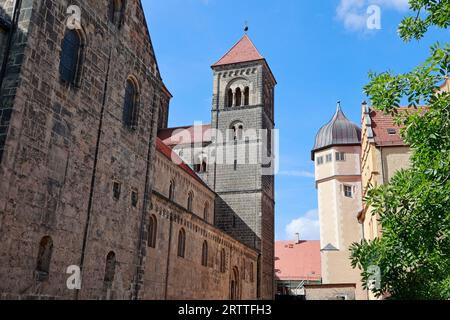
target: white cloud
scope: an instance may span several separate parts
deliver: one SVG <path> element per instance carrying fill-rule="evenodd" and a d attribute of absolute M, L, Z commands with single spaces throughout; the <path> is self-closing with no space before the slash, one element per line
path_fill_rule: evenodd
<path fill-rule="evenodd" d="M 315 210 L 311 210 L 306 213 L 301 217 L 297 219 L 292 220 L 286 227 L 286 235 L 288 239 L 294 240 L 298 239 L 296 233 L 300 233 L 300 240 L 320 240 L 320 227 L 318 214 L 318 210 L 316 208 Z"/>
<path fill-rule="evenodd" d="M 307 171 L 289 170 L 291 171 L 281 171 L 277 174 L 283 176 L 295 177 L 314 178 L 315 176 L 315 174 L 311 172 Z"/>
<path fill-rule="evenodd" d="M 368 31 L 367 26 L 367 21 L 369 17 L 367 10 L 371 5 L 376 5 L 380 7 L 382 12 L 386 10 L 406 11 L 409 7 L 409 0 L 341 0 L 336 10 L 336 18 L 343 23 L 346 29 L 352 31 Z"/>

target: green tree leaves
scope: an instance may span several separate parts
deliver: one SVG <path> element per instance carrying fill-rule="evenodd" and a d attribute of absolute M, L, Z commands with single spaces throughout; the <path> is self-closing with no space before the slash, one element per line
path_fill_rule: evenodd
<path fill-rule="evenodd" d="M 412 151 L 410 169 L 399 171 L 391 180 L 389 184 L 370 189 L 365 201 L 379 219 L 383 232 L 382 238 L 355 244 L 351 248 L 352 265 L 361 269 L 363 284 L 370 280 L 370 267 L 376 265 L 381 269 L 381 286 L 372 290 L 376 296 L 389 295 L 393 299 L 446 299 L 450 297 L 450 92 L 440 92 L 440 86 L 447 78 L 450 72 L 450 45 L 437 43 L 431 49 L 430 58 L 409 73 L 396 75 L 391 72 L 369 73 L 370 82 L 365 88 L 366 94 L 370 97 L 375 108 L 395 116 L 397 124 L 402 127 L 401 135 Z M 450 1 L 426 0 L 410 0 L 410 7 L 417 15 L 404 19 L 399 29 L 401 37 L 406 41 L 422 38 L 430 26 L 446 28 L 450 25 Z M 399 107 L 405 100 L 411 109 L 399 111 Z M 422 105 L 428 106 L 424 109 L 413 108 Z"/>

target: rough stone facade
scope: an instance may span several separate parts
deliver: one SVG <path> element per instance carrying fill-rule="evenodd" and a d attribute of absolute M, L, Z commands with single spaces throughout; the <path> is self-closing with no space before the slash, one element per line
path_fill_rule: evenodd
<path fill-rule="evenodd" d="M 214 299 L 218 300 L 231 299 L 230 284 L 236 270 L 238 273 L 238 293 L 235 299 L 256 299 L 256 292 L 257 252 L 253 250 L 231 237 L 214 226 L 214 203 L 216 195 L 208 186 L 199 180 L 192 178 L 188 171 L 182 169 L 161 153 L 158 152 L 155 164 L 155 178 L 151 213 L 157 222 L 157 234 L 155 248 L 149 248 L 146 262 L 144 299 L 199 299 L 203 300 Z M 184 257 L 178 257 L 178 235 L 182 228 L 186 233 L 186 253 Z M 207 265 L 202 265 L 202 246 L 206 241 L 208 249 Z M 191 211 L 187 210 L 187 198 L 190 191 L 194 196 Z M 173 200 L 169 198 L 170 183 L 176 185 Z M 223 250 L 225 254 L 223 262 L 221 255 Z M 205 218 L 205 208 L 209 212 Z"/>
<path fill-rule="evenodd" d="M 274 188 L 274 176 L 263 172 L 265 163 L 261 153 L 255 151 L 264 144 L 263 135 L 270 135 L 274 128 L 273 107 L 275 80 L 266 62 L 262 61 L 235 64 L 213 67 L 214 79 L 212 119 L 212 128 L 222 133 L 230 131 L 234 124 L 238 123 L 243 126 L 245 137 L 237 140 L 229 139 L 218 145 L 217 138 L 213 137 L 212 150 L 223 147 L 227 150 L 235 150 L 235 163 L 226 158 L 220 161 L 211 164 L 209 168 L 208 183 L 219 195 L 216 205 L 217 211 L 217 225 L 231 235 L 257 250 L 261 253 L 258 274 L 259 280 L 258 297 L 271 300 L 274 296 L 274 209 L 275 205 Z M 227 106 L 227 94 L 228 90 L 236 91 L 238 87 L 243 92 L 245 87 L 250 88 L 248 105 L 237 106 L 231 108 Z M 215 157 L 220 157 L 220 151 Z"/>
<path fill-rule="evenodd" d="M 111 19 L 111 4 L 121 1 L 73 0 L 0 0 L 0 55 L 9 58 L 1 76 L 0 139 L 0 292 L 3 298 L 24 299 L 237 299 L 272 298 L 273 272 L 273 178 L 263 180 L 257 166 L 248 172 L 248 178 L 258 182 L 233 189 L 219 188 L 225 194 L 235 194 L 236 204 L 232 211 L 252 229 L 233 233 L 225 222 L 230 211 L 225 214 L 214 204 L 219 196 L 203 182 L 165 158 L 161 150 L 157 151 L 157 131 L 167 127 L 171 94 L 162 83 L 140 0 L 128 0 Z M 69 84 L 61 79 L 59 66 L 68 20 L 67 7 L 77 5 L 81 10 L 81 29 L 76 30 L 81 42 L 81 49 L 77 67 L 76 82 Z M 252 111 L 242 113 L 242 121 L 253 127 L 273 126 L 273 112 L 267 116 L 267 104 L 259 101 Z M 135 85 L 138 120 L 132 128 L 124 124 L 124 105 L 129 80 Z M 82 290 L 71 290 L 66 286 L 67 268 L 72 265 L 81 267 Z M 177 238 L 180 228 L 184 229 L 186 237 L 186 253 L 183 259 L 177 256 Z M 267 65 L 255 65 L 258 83 L 253 92 L 261 97 L 263 75 L 268 71 Z M 154 248 L 149 246 L 149 228 L 156 217 L 158 225 Z M 178 186 L 175 200 L 167 197 L 169 176 Z M 202 246 L 206 241 L 208 245 L 207 264 L 202 267 Z M 191 210 L 187 210 L 186 202 L 190 190 L 194 195 Z M 224 186 L 237 176 L 220 175 Z M 210 215 L 204 216 L 205 203 L 210 204 Z M 225 252 L 225 268 L 222 267 L 221 252 Z M 14 10 L 13 3 L 18 3 L 18 10 Z M 7 39 L 12 34 L 11 47 Z M 233 204 L 233 197 L 225 200 Z"/>

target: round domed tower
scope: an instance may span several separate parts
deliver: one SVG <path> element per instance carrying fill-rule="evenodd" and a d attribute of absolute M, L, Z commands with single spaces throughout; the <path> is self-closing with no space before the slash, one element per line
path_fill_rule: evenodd
<path fill-rule="evenodd" d="M 336 113 L 330 122 L 321 128 L 316 136 L 315 146 L 312 152 L 312 158 L 315 159 L 315 153 L 333 146 L 342 146 L 361 145 L 361 129 L 355 124 L 347 119 L 342 110 L 340 102 L 338 101 Z"/>
<path fill-rule="evenodd" d="M 360 157 L 361 153 L 361 129 L 347 118 L 343 112 L 340 103 L 338 103 L 336 112 L 331 121 L 321 128 L 316 137 L 314 148 L 312 152 L 312 159 L 315 163 L 316 186 L 318 191 L 318 206 L 320 225 L 322 256 L 322 271 L 324 284 L 332 284 L 353 283 L 357 284 L 357 298 L 364 298 L 364 292 L 359 284 L 359 271 L 352 268 L 349 258 L 350 254 L 349 249 L 352 243 L 361 241 L 362 235 L 362 229 L 357 220 L 357 215 L 362 206 Z"/>

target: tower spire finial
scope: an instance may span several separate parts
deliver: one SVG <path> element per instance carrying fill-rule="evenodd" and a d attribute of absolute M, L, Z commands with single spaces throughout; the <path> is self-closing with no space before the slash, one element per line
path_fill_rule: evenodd
<path fill-rule="evenodd" d="M 247 34 L 249 30 L 248 21 L 245 21 L 244 24 L 244 30 L 245 34 Z"/>
<path fill-rule="evenodd" d="M 337 111 L 341 111 L 342 110 L 341 106 L 341 102 L 340 99 L 337 103 Z"/>

